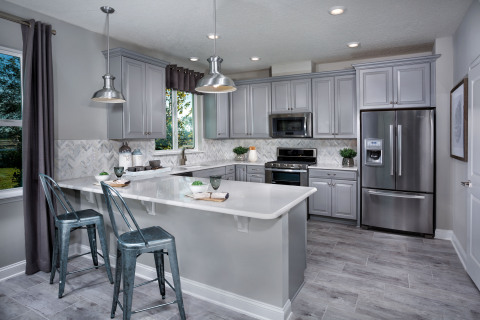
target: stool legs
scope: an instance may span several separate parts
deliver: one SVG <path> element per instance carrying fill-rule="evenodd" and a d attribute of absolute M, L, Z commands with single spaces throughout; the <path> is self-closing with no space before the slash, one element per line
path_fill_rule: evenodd
<path fill-rule="evenodd" d="M 112 306 L 111 313 L 112 320 L 115 316 L 115 312 L 117 307 L 117 303 L 119 296 L 120 287 L 122 272 L 122 258 L 121 251 L 117 249 L 116 264 L 115 275 L 114 290 Z"/>
<path fill-rule="evenodd" d="M 160 292 L 162 299 L 165 299 L 165 294 L 166 296 L 165 289 L 165 280 L 164 263 L 163 250 L 158 251 L 154 252 L 154 256 L 156 268 L 156 270 Z"/>
<path fill-rule="evenodd" d="M 69 244 L 70 238 L 70 227 L 62 226 L 59 230 L 59 246 L 60 248 L 59 253 L 60 261 L 59 284 L 59 289 L 58 298 L 62 298 L 65 286 L 66 275 L 67 271 L 68 255 Z"/>
<path fill-rule="evenodd" d="M 170 266 L 174 284 L 176 298 L 181 319 L 184 320 L 186 319 L 181 288 L 179 270 L 175 244 L 174 240 L 169 246 L 168 250 Z"/>
<path fill-rule="evenodd" d="M 53 247 L 51 268 L 50 283 L 51 284 L 53 284 L 53 281 L 55 276 L 58 260 L 57 262 L 58 256 L 59 245 L 58 242 L 58 230 L 55 226 L 55 233 Z"/>
<path fill-rule="evenodd" d="M 87 225 L 87 230 L 89 241 L 91 252 L 91 254 L 94 266 L 98 267 L 97 245 L 96 240 L 96 230 L 95 225 Z"/>
<path fill-rule="evenodd" d="M 136 250 L 123 250 L 121 260 L 122 260 L 123 284 L 123 320 L 129 320 L 131 316 L 133 294 L 135 275 L 136 264 L 137 252 Z"/>
<path fill-rule="evenodd" d="M 106 240 L 105 229 L 103 220 L 102 220 L 98 223 L 97 228 L 97 230 L 99 234 L 99 237 L 103 255 L 104 257 L 104 262 L 107 273 L 110 283 L 114 284 L 113 280 L 109 256 L 108 246 Z"/>

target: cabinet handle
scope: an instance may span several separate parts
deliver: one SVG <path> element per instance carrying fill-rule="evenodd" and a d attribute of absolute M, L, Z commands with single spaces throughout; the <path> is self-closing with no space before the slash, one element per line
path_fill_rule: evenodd
<path fill-rule="evenodd" d="M 333 185 L 329 182 L 326 184 L 331 187 Z"/>
<path fill-rule="evenodd" d="M 391 103 L 393 106 L 394 102 L 395 101 L 390 101 L 390 105 Z"/>

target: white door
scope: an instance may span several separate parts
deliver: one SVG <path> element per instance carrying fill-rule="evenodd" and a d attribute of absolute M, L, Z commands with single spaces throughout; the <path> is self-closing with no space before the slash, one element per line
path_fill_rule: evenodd
<path fill-rule="evenodd" d="M 480 126 L 477 124 L 480 123 L 480 57 L 475 62 L 470 68 L 468 76 L 468 171 L 468 178 L 471 182 L 471 186 L 468 190 L 467 217 L 467 231 L 466 264 L 468 273 L 479 289 L 480 287 Z"/>

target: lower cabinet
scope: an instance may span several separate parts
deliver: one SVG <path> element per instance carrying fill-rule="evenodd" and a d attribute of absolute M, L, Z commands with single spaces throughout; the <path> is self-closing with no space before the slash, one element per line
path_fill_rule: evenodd
<path fill-rule="evenodd" d="M 336 218 L 353 219 L 357 219 L 357 181 L 356 172 L 350 171 L 318 170 L 310 169 L 309 174 L 309 186 L 317 188 L 317 192 L 309 197 L 309 213 L 315 215 L 327 216 Z"/>
<path fill-rule="evenodd" d="M 247 166 L 246 173 L 246 181 L 249 182 L 265 183 L 265 170 L 263 166 L 253 166 L 249 165 L 251 166 Z"/>
<path fill-rule="evenodd" d="M 235 181 L 235 165 L 229 165 L 225 167 L 225 174 L 222 179 L 226 180 L 230 180 Z"/>
<path fill-rule="evenodd" d="M 247 181 L 247 172 L 246 165 L 235 165 L 235 173 L 236 181 Z"/>
<path fill-rule="evenodd" d="M 192 172 L 192 177 L 195 177 L 208 178 L 213 175 L 216 175 L 225 176 L 226 172 L 226 171 L 225 167 L 217 167 L 219 168 L 214 168 L 210 169 L 200 170 Z"/>
<path fill-rule="evenodd" d="M 221 175 L 224 180 L 255 182 L 264 183 L 265 181 L 265 172 L 263 166 L 251 165 L 226 165 L 228 166 L 215 168 L 210 169 L 200 170 L 192 172 L 192 177 L 208 178 L 213 175 Z"/>

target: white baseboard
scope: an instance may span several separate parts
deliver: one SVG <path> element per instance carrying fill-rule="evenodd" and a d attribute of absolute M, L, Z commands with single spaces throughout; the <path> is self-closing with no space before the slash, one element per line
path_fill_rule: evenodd
<path fill-rule="evenodd" d="M 19 262 L 0 268 L 0 281 L 2 281 L 15 276 L 19 274 L 24 273 L 26 268 L 26 261 L 24 260 Z"/>
<path fill-rule="evenodd" d="M 435 239 L 450 240 L 452 240 L 452 236 L 453 234 L 452 230 L 436 229 L 435 232 Z"/>
<path fill-rule="evenodd" d="M 466 262 L 465 264 L 466 258 L 466 253 L 465 251 L 459 242 L 457 238 L 453 232 L 452 234 L 452 238 L 451 240 L 453 245 L 462 264 L 465 270 L 466 270 Z"/>
<path fill-rule="evenodd" d="M 291 303 L 289 299 L 282 308 L 278 307 L 252 299 L 210 286 L 182 277 L 181 278 L 182 292 L 203 300 L 210 302 L 234 311 L 239 312 L 258 319 L 273 320 L 288 320 L 292 318 Z M 136 276 L 146 279 L 151 279 L 156 278 L 156 272 L 155 268 L 137 262 L 136 267 Z M 70 254 L 79 254 L 90 250 L 89 246 L 81 244 L 72 244 L 69 248 Z M 173 280 L 171 274 L 166 271 L 166 277 L 169 282 L 173 284 Z M 110 254 L 110 260 L 113 268 L 115 265 L 116 257 Z"/>

